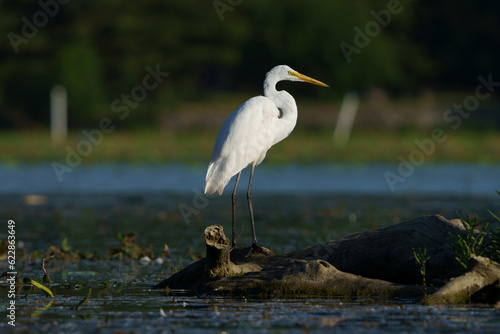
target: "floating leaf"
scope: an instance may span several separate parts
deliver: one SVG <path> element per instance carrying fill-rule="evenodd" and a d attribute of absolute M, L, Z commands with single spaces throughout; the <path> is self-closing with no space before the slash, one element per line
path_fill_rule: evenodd
<path fill-rule="evenodd" d="M 62 239 L 61 244 L 61 249 L 65 252 L 69 252 L 71 251 L 71 247 L 68 242 L 68 238 L 66 237 Z"/>
<path fill-rule="evenodd" d="M 33 285 L 35 287 L 44 291 L 49 296 L 52 298 L 54 297 L 54 296 L 51 290 L 42 284 L 32 279 L 29 279 L 29 283 Z"/>

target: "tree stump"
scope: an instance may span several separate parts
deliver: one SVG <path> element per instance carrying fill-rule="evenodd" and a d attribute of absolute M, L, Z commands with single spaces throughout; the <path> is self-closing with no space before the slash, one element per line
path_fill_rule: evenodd
<path fill-rule="evenodd" d="M 229 250 L 229 240 L 223 232 L 223 227 L 220 225 L 213 225 L 205 228 L 206 255 L 207 261 L 205 261 L 206 269 L 204 270 L 208 271 L 208 277 L 211 279 L 216 279 L 229 276 L 230 269 Z"/>

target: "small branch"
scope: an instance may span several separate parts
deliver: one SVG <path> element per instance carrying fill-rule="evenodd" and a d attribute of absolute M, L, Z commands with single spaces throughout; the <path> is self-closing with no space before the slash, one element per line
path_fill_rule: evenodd
<path fill-rule="evenodd" d="M 42 259 L 42 269 L 44 273 L 43 282 L 46 283 L 50 284 L 51 283 L 51 279 L 45 268 L 45 262 L 54 257 L 54 255 Z"/>

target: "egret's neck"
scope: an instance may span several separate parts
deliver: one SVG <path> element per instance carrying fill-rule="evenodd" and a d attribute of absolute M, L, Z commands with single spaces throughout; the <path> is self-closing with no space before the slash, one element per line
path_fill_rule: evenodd
<path fill-rule="evenodd" d="M 280 91 L 276 90 L 276 85 L 278 81 L 272 78 L 266 77 L 266 79 L 264 82 L 264 96 L 270 99 L 274 102 L 276 106 L 282 110 L 284 118 L 293 119 L 296 121 L 297 117 L 297 107 L 293 96 L 284 90 Z"/>
<path fill-rule="evenodd" d="M 268 74 L 265 79 L 264 84 L 264 95 L 269 98 L 273 100 L 273 98 L 272 97 L 276 95 L 278 93 L 276 89 L 276 85 L 278 81 L 273 77 L 269 76 L 269 74 Z"/>
<path fill-rule="evenodd" d="M 266 77 L 264 84 L 264 95 L 268 98 L 273 101 L 277 108 L 281 110 L 282 114 L 281 118 L 276 122 L 276 126 L 279 128 L 275 133 L 276 136 L 275 143 L 279 142 L 288 136 L 293 130 L 297 122 L 298 113 L 295 101 L 291 94 L 283 90 L 281 91 L 276 90 L 276 84 L 278 81 L 273 78 Z"/>

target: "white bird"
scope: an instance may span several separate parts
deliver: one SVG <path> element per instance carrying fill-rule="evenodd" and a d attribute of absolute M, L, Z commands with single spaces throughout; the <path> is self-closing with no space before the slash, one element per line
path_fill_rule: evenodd
<path fill-rule="evenodd" d="M 221 195 L 225 187 L 232 177 L 237 174 L 236 182 L 232 196 L 232 247 L 235 247 L 235 214 L 236 192 L 242 170 L 251 165 L 251 171 L 248 188 L 247 195 L 252 233 L 252 249 L 256 249 L 266 253 L 268 252 L 257 244 L 253 213 L 251 189 L 255 167 L 263 161 L 267 152 L 272 146 L 286 138 L 293 130 L 297 121 L 297 107 L 294 99 L 291 94 L 283 90 L 277 91 L 275 85 L 282 80 L 307 82 L 316 85 L 329 87 L 324 83 L 299 73 L 285 65 L 278 65 L 271 69 L 266 75 L 264 83 L 264 96 L 255 96 L 244 103 L 226 119 L 217 137 L 206 176 L 205 194 L 209 195 L 216 192 Z"/>

